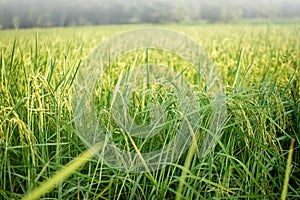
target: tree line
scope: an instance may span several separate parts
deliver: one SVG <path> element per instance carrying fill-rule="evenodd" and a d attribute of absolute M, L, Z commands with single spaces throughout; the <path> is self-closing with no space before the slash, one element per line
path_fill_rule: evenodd
<path fill-rule="evenodd" d="M 90 25 L 109 24 L 151 23 L 172 23 L 200 21 L 205 20 L 211 22 L 225 22 L 236 19 L 269 18 L 287 18 L 300 17 L 300 1 L 294 0 L 287 0 L 283 1 L 277 0 L 269 1 L 265 0 L 257 1 L 219 0 L 152 0 L 151 1 L 131 0 L 126 1 L 122 0 L 75 0 L 71 1 L 67 0 L 63 1 L 59 0 L 46 1 L 40 0 L 9 0 L 0 2 L 0 28 L 4 29 L 11 28 L 45 27 L 62 26 Z"/>

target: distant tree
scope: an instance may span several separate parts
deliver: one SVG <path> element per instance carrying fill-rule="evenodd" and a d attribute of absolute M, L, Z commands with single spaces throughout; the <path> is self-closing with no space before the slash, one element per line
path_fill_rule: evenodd
<path fill-rule="evenodd" d="M 21 28 L 33 27 L 54 26 L 86 25 L 91 24 L 95 25 L 102 24 L 149 23 L 161 23 L 206 20 L 213 22 L 227 22 L 233 19 L 246 18 L 253 18 L 300 17 L 300 1 L 294 0 L 266 0 L 252 1 L 230 0 L 136 0 L 127 1 L 121 0 L 61 0 L 53 0 L 49 1 L 39 0 L 9 0 L 0 2 L 0 28 L 15 28 L 16 21 Z"/>
<path fill-rule="evenodd" d="M 215 1 L 209 1 L 211 2 L 206 2 L 202 4 L 201 11 L 201 15 L 202 19 L 206 19 L 212 22 L 222 21 L 222 20 L 224 9 L 220 4 Z"/>

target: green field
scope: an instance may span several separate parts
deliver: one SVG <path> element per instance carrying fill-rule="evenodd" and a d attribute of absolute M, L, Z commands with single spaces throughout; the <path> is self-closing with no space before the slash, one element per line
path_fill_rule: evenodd
<path fill-rule="evenodd" d="M 131 173 L 115 170 L 94 157 L 84 154 L 89 159 L 74 170 L 67 164 L 86 151 L 86 146 L 79 136 L 74 120 L 72 101 L 77 72 L 93 49 L 102 42 L 121 32 L 145 26 L 137 25 L 34 29 L 0 31 L 0 199 L 21 199 L 28 191 L 41 192 L 44 199 L 230 199 L 298 199 L 300 195 L 300 34 L 299 25 L 293 24 L 205 24 L 201 25 L 164 25 L 166 27 L 185 34 L 199 43 L 207 52 L 222 76 L 226 96 L 227 118 L 222 135 L 212 152 L 201 158 L 192 144 L 189 150 L 174 163 L 155 171 L 144 173 Z M 101 93 L 106 99 L 98 98 L 96 107 L 99 113 L 108 108 L 113 97 L 112 93 L 123 69 L 145 64 L 145 53 L 138 51 L 134 51 L 111 64 L 102 82 L 102 88 L 95 93 Z M 165 127 L 161 134 L 166 142 L 180 123 L 180 115 L 176 110 L 176 100 L 171 91 L 166 91 L 158 98 L 151 97 L 153 102 L 166 104 L 174 101 L 174 110 L 168 113 L 169 126 Z M 108 134 L 113 134 L 113 142 L 125 149 L 137 151 L 126 138 L 123 131 L 106 112 L 100 121 Z M 153 50 L 147 54 L 147 62 L 157 62 L 162 63 L 179 72 L 187 65 L 183 59 L 177 59 L 172 54 Z M 131 109 L 137 123 L 148 124 L 149 118 L 146 113 L 145 98 L 141 92 L 135 94 Z M 207 129 L 211 112 L 208 93 L 199 89 L 197 94 L 203 109 L 198 125 Z M 160 137 L 155 137 L 143 146 L 143 141 L 135 140 L 141 151 L 155 150 L 164 145 Z M 183 75 L 197 87 L 197 74 L 192 70 L 186 70 Z M 71 174 L 61 181 L 52 178 L 60 169 L 66 169 L 60 176 Z M 48 180 L 56 186 L 52 188 L 48 185 L 40 190 L 33 190 Z M 198 149 L 200 149 L 202 140 L 200 138 Z"/>

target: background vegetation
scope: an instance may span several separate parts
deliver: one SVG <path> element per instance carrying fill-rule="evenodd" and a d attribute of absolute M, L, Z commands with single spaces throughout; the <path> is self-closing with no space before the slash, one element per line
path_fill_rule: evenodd
<path fill-rule="evenodd" d="M 126 1 L 120 0 L 63 0 L 54 0 L 50 1 L 42 0 L 9 0 L 11 1 L 2 0 L 0 3 L 0 29 L 13 28 L 18 27 L 22 28 L 31 27 L 73 26 L 80 25 L 114 24 L 159 23 L 176 23 L 205 21 L 214 22 L 226 22 L 239 19 L 255 19 L 259 18 L 268 19 L 273 19 L 300 18 L 300 2 L 296 0 L 284 0 L 286 1 L 277 0 L 205 0 L 133 0 Z"/>

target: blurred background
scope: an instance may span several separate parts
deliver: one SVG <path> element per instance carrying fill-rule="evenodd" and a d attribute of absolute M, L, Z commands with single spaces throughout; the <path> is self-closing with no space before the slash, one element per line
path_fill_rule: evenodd
<path fill-rule="evenodd" d="M 300 15 L 300 0 L 196 0 L 108 0 L 13 0 L 0 0 L 0 29 L 15 28 L 43 27 L 64 26 L 90 25 L 111 24 L 157 23 L 179 23 L 208 22 L 228 22 L 233 20 L 248 19 L 287 19 L 294 18 L 299 19 Z"/>

